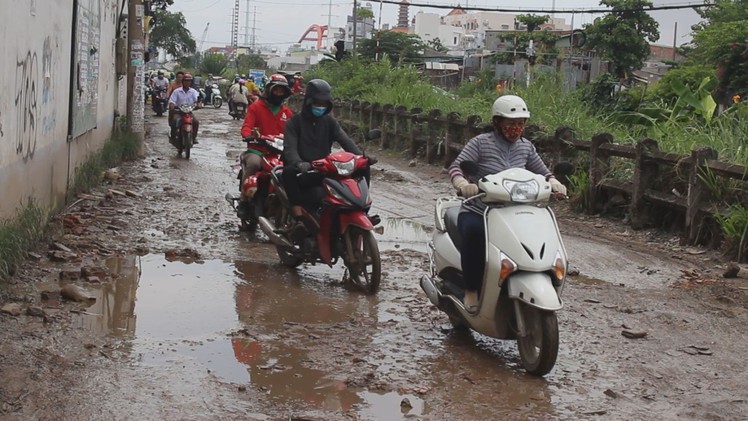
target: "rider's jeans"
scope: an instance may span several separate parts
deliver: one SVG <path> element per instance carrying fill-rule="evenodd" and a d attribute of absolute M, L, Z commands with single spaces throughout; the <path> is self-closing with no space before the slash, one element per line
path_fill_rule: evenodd
<path fill-rule="evenodd" d="M 485 234 L 484 219 L 483 215 L 470 211 L 461 211 L 458 217 L 458 229 L 462 238 L 461 248 L 460 252 L 463 277 L 466 285 L 466 289 L 477 291 L 481 289 L 485 265 L 486 254 L 485 247 Z"/>

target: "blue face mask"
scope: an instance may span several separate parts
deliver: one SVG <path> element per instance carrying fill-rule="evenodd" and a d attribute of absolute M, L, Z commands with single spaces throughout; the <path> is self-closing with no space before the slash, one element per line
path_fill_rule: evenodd
<path fill-rule="evenodd" d="M 327 109 L 327 107 L 324 107 L 312 106 L 311 109 L 312 114 L 316 117 L 320 117 L 324 115 L 326 113 Z"/>

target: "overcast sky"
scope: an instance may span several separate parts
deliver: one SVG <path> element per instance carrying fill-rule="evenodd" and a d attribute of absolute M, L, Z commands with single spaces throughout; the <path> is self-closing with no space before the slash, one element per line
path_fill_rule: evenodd
<path fill-rule="evenodd" d="M 255 44 L 262 47 L 274 47 L 283 52 L 292 44 L 297 43 L 311 23 L 325 25 L 329 21 L 332 27 L 343 27 L 353 8 L 353 1 L 337 0 L 240 0 L 239 45 L 244 44 L 245 39 L 250 41 L 254 30 Z M 235 0 L 175 0 L 169 11 L 182 12 L 186 19 L 188 28 L 200 47 L 206 24 L 210 23 L 202 48 L 230 45 L 231 41 L 231 22 Z M 660 38 L 657 44 L 672 46 L 674 39 L 678 46 L 689 41 L 690 26 L 698 22 L 698 15 L 691 9 L 652 11 L 653 17 L 659 22 Z M 554 8 L 558 11 L 600 8 L 598 0 L 523 0 L 522 9 L 542 8 L 550 10 Z M 358 4 L 371 4 L 377 22 L 393 26 L 397 23 L 398 6 L 393 4 L 381 4 L 377 1 L 359 2 Z M 472 7 L 513 7 L 510 2 L 501 2 L 494 0 L 462 0 L 461 5 Z M 579 28 L 601 15 L 586 13 L 574 14 L 574 27 Z M 409 15 L 410 20 L 419 10 L 432 13 L 447 14 L 449 9 L 426 8 L 410 6 Z M 698 0 L 653 0 L 654 5 L 697 4 Z M 411 0 L 411 4 L 452 5 L 459 3 L 445 0 Z M 571 15 L 558 12 L 556 16 L 565 18 L 571 24 Z M 311 46 L 314 42 L 306 41 L 302 45 Z M 675 31 L 677 21 L 677 37 Z"/>

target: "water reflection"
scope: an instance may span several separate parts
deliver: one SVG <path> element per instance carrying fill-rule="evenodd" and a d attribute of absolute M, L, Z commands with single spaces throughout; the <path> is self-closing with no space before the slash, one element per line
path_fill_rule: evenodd
<path fill-rule="evenodd" d="M 272 265 L 246 261 L 230 263 L 214 260 L 192 263 L 176 260 L 170 262 L 162 255 L 117 257 L 107 262 L 114 280 L 98 289 L 96 305 L 79 318 L 90 330 L 128 339 L 127 345 L 119 348 L 145 366 L 166 366 L 175 371 L 175 375 L 184 378 L 204 374 L 184 371 L 195 364 L 185 364 L 186 360 L 198 362 L 213 375 L 226 381 L 247 385 L 267 393 L 268 399 L 277 404 L 332 411 L 348 411 L 375 414 L 398 408 L 388 420 L 423 413 L 423 401 L 409 395 L 412 408 L 401 413 L 399 403 L 403 397 L 396 393 L 378 394 L 350 384 L 350 377 L 361 375 L 351 364 L 352 356 L 378 346 L 372 343 L 373 335 L 365 333 L 377 324 L 379 302 L 377 298 L 346 290 L 328 282 L 318 282 L 330 268 L 305 268 L 299 272 Z"/>
<path fill-rule="evenodd" d="M 407 248 L 422 251 L 426 251 L 426 245 L 431 236 L 431 228 L 409 219 L 400 218 L 384 217 L 381 223 L 381 231 L 377 239 L 381 250 L 395 249 L 399 248 L 403 249 Z"/>

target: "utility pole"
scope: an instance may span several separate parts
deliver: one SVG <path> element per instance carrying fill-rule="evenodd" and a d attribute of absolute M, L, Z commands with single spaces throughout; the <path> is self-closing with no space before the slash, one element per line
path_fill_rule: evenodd
<path fill-rule="evenodd" d="M 254 6 L 253 12 L 253 22 L 251 38 L 251 48 L 253 53 L 258 54 L 255 50 L 256 42 L 255 36 L 256 26 L 257 8 L 258 7 Z"/>
<path fill-rule="evenodd" d="M 245 30 L 244 39 L 244 46 L 249 46 L 249 17 L 250 11 L 249 13 L 250 0 L 246 1 L 245 23 L 244 30 Z"/>
<path fill-rule="evenodd" d="M 352 52 L 355 56 L 356 52 L 357 34 L 357 0 L 354 0 L 353 5 L 353 29 L 352 48 Z"/>
<path fill-rule="evenodd" d="M 146 49 L 144 38 L 143 23 L 145 15 L 145 9 L 142 0 L 130 0 L 128 10 L 128 54 L 129 62 L 127 74 L 127 84 L 128 88 L 127 99 L 127 128 L 142 140 L 145 132 L 144 127 L 144 79 L 145 75 L 144 68 L 144 53 Z M 138 151 L 138 156 L 145 156 L 142 149 Z"/>

